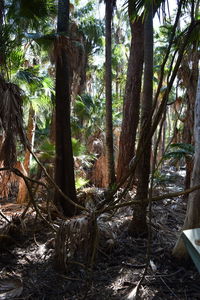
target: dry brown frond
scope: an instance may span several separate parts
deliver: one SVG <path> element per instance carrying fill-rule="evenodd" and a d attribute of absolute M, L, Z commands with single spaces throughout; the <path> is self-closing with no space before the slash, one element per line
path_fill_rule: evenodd
<path fill-rule="evenodd" d="M 86 56 L 84 44 L 84 38 L 75 22 L 70 22 L 69 36 L 62 35 L 58 33 L 55 38 L 53 46 L 50 50 L 50 59 L 52 63 L 58 63 L 62 64 L 64 57 L 67 59 L 67 65 L 69 69 L 69 84 L 71 92 L 71 98 L 73 102 L 75 100 L 80 88 L 82 79 L 85 75 Z"/>
<path fill-rule="evenodd" d="M 62 56 L 63 50 L 66 53 L 72 53 L 71 50 L 71 46 L 69 38 L 65 36 L 61 36 L 59 35 L 55 38 L 54 45 L 52 52 L 50 54 L 51 63 L 56 63 L 57 60 L 60 59 L 62 65 Z"/>
<path fill-rule="evenodd" d="M 0 191 L 0 196 L 3 198 L 8 198 L 10 189 L 10 176 L 11 176 L 10 172 L 0 172 L 0 184 L 1 182 Z"/>
<path fill-rule="evenodd" d="M 10 193 L 11 187 L 16 181 L 16 177 L 12 172 L 8 171 L 1 171 L 0 174 L 0 197 L 3 198 L 8 198 Z M 3 165 L 3 162 L 0 161 L 0 166 L 2 169 Z M 1 145 L 0 148 L 1 150 Z"/>
<path fill-rule="evenodd" d="M 92 171 L 92 179 L 91 177 L 92 183 L 93 183 L 98 187 L 107 187 L 108 183 L 108 174 L 105 167 L 106 165 L 106 156 L 103 154 L 96 160 Z"/>
<path fill-rule="evenodd" d="M 0 160 L 4 162 L 4 166 L 13 166 L 16 161 L 16 146 L 17 138 L 19 138 L 24 147 L 27 145 L 27 141 L 23 126 L 22 105 L 22 92 L 20 88 L 15 84 L 6 82 L 1 76 L 0 78 L 0 126 L 3 132 L 4 138 L 1 145 L 0 154 Z"/>
<path fill-rule="evenodd" d="M 110 214 L 104 214 L 96 219 L 93 213 L 92 213 L 88 215 L 82 215 L 74 217 L 66 221 L 61 223 L 55 241 L 55 255 L 56 265 L 61 266 L 65 265 L 65 269 L 69 263 L 75 259 L 82 259 L 85 261 L 89 262 L 95 249 L 99 249 L 99 247 L 104 250 L 111 250 L 115 246 L 116 242 L 117 232 L 117 228 L 114 223 L 110 221 Z"/>
<path fill-rule="evenodd" d="M 61 223 L 55 241 L 55 262 L 56 266 L 60 266 L 59 269 L 61 269 L 65 264 L 65 270 L 70 261 L 74 261 L 74 258 L 79 258 L 79 259 L 83 258 L 89 262 L 89 258 L 90 258 L 93 247 L 93 236 L 94 230 L 93 222 L 94 220 L 93 215 L 88 216 L 84 215 L 74 217 L 66 221 Z"/>

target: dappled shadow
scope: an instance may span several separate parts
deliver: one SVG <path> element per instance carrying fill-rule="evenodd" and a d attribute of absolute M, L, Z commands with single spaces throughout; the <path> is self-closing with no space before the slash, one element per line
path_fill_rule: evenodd
<path fill-rule="evenodd" d="M 35 226 L 35 230 L 34 234 L 29 234 L 29 238 L 25 237 L 18 238 L 18 245 L 12 245 L 1 251 L 0 265 L 0 269 L 10 273 L 13 272 L 22 278 L 24 287 L 22 295 L 17 299 L 52 299 L 59 300 L 63 299 L 72 300 L 84 299 L 93 300 L 120 299 L 129 293 L 132 288 L 136 285 L 141 277 L 144 268 L 146 253 L 146 240 L 141 238 L 134 239 L 123 232 L 118 236 L 116 245 L 109 254 L 102 251 L 99 252 L 92 274 L 80 266 L 70 265 L 67 274 L 60 274 L 56 272 L 53 266 L 53 257 L 54 253 L 53 249 L 46 249 L 43 247 L 51 235 L 40 223 L 40 226 Z M 200 291 L 199 276 L 192 263 L 182 265 L 178 264 L 176 260 L 171 257 L 171 248 L 166 248 L 164 244 L 164 240 L 159 239 L 159 235 L 154 229 L 153 233 L 152 258 L 156 268 L 154 271 L 150 268 L 141 289 L 142 295 L 142 299 L 181 299 L 199 299 Z"/>
<path fill-rule="evenodd" d="M 115 242 L 111 248 L 100 248 L 97 257 L 92 273 L 79 264 L 71 264 L 65 274 L 60 274 L 55 271 L 53 263 L 54 261 L 54 247 L 51 241 L 54 237 L 54 233 L 50 230 L 44 222 L 36 218 L 33 212 L 27 216 L 23 227 L 13 233 L 13 240 L 1 247 L 0 266 L 0 270 L 9 273 L 15 272 L 15 274 L 21 277 L 23 281 L 23 293 L 16 299 L 26 299 L 79 300 L 83 299 L 92 300 L 121 299 L 129 293 L 136 285 L 140 279 L 143 273 L 146 260 L 146 255 L 147 239 L 139 237 L 135 238 L 128 236 L 127 231 L 131 217 L 131 210 L 127 208 L 123 208 L 117 213 L 112 221 L 117 228 Z M 170 255 L 177 237 L 177 233 L 183 223 L 186 207 L 186 203 L 179 197 L 175 199 L 167 199 L 153 203 L 152 218 L 152 225 L 151 266 L 143 283 L 141 289 L 141 299 L 192 299 L 190 300 L 200 299 L 200 280 L 199 275 L 191 260 L 187 262 L 179 262 Z"/>

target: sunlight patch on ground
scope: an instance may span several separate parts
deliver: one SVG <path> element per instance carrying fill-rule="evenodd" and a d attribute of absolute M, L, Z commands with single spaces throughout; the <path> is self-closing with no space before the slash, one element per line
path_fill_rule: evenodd
<path fill-rule="evenodd" d="M 182 177 L 185 177 L 186 175 L 186 170 L 179 169 L 181 170 L 177 171 L 177 174 Z"/>

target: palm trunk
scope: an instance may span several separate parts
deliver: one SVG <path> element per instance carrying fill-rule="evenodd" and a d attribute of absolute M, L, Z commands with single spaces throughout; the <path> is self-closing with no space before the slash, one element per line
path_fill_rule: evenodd
<path fill-rule="evenodd" d="M 119 67 L 117 64 L 116 69 L 116 76 L 115 89 L 116 97 L 118 100 L 119 96 L 119 78 L 118 80 L 119 72 Z"/>
<path fill-rule="evenodd" d="M 186 119 L 184 123 L 183 136 L 183 143 L 194 144 L 193 132 L 194 126 L 194 109 L 196 93 L 198 77 L 198 59 L 199 61 L 198 55 L 196 51 L 192 51 L 191 55 L 192 57 L 191 61 L 186 59 L 187 60 L 183 62 L 181 69 L 182 69 L 182 76 L 181 76 L 183 83 L 187 90 L 186 89 L 187 101 L 187 106 Z M 191 177 L 193 165 L 193 161 L 190 157 L 186 157 L 186 170 L 185 185 L 185 189 L 189 188 L 190 184 Z M 192 67 L 190 70 L 189 66 L 192 62 Z"/>
<path fill-rule="evenodd" d="M 88 53 L 85 53 L 84 57 L 84 61 L 83 66 L 81 69 L 80 80 L 80 82 L 78 90 L 78 95 L 81 95 L 85 93 L 86 89 L 87 77 L 88 61 L 89 58 Z"/>
<path fill-rule="evenodd" d="M 0 0 L 0 35 L 2 34 L 3 24 L 4 8 L 4 0 Z M 0 66 L 2 66 L 4 61 L 4 53 L 0 53 Z"/>
<path fill-rule="evenodd" d="M 33 151 L 34 140 L 35 134 L 35 124 L 36 126 L 35 117 L 35 112 L 31 105 L 29 110 L 29 114 L 27 130 L 27 137 L 32 149 L 31 150 Z M 18 182 L 19 183 L 18 192 L 16 202 L 20 204 L 25 203 L 28 201 L 28 191 L 26 185 L 24 181 L 20 176 Z M 25 153 L 24 164 L 18 163 L 18 166 L 20 170 L 24 175 L 29 176 L 30 164 L 31 155 L 29 150 L 27 148 Z"/>
<path fill-rule="evenodd" d="M 117 170 L 117 181 L 120 181 L 121 177 L 125 176 L 128 170 L 129 164 L 134 155 L 135 149 L 135 145 L 136 135 L 139 119 L 140 98 L 141 88 L 141 82 L 143 66 L 144 55 L 143 51 L 144 45 L 144 25 L 141 17 L 132 23 L 131 18 L 131 9 L 130 12 L 130 23 L 132 35 L 130 52 L 125 92 L 123 111 L 123 118 L 119 146 L 119 152 Z"/>
<path fill-rule="evenodd" d="M 1 28 L 3 24 L 4 7 L 4 0 L 0 0 L 0 29 L 3 29 Z"/>
<path fill-rule="evenodd" d="M 114 0 L 107 0 L 106 3 L 106 60 L 105 64 L 106 70 L 105 80 L 106 92 L 106 152 L 107 164 L 108 180 L 108 184 L 110 188 L 115 182 L 115 168 L 114 159 L 113 138 L 113 131 L 112 110 L 112 73 L 111 44 L 112 46 L 111 39 L 111 29 L 112 17 Z"/>
<path fill-rule="evenodd" d="M 141 146 L 143 149 L 145 146 L 145 150 L 141 157 L 140 161 L 138 163 L 138 184 L 137 188 L 136 199 L 141 200 L 140 205 L 134 206 L 133 217 L 132 221 L 129 227 L 129 233 L 134 234 L 147 233 L 146 212 L 146 204 L 142 200 L 148 197 L 148 189 L 150 170 L 151 144 L 151 140 L 146 145 L 146 141 L 149 134 L 149 130 L 151 129 L 151 120 L 149 120 L 149 116 L 151 113 L 152 108 L 153 88 L 153 18 L 152 7 L 151 7 L 146 18 L 144 26 L 144 61 L 145 65 L 144 72 L 144 83 L 143 98 L 141 112 L 141 130 L 140 134 Z M 148 121 L 149 127 L 145 126 Z"/>
<path fill-rule="evenodd" d="M 33 151 L 34 145 L 35 133 L 36 119 L 36 115 L 34 110 L 32 106 L 32 104 L 29 109 L 28 125 L 27 128 L 27 137 L 31 146 L 31 150 Z M 28 175 L 29 173 L 30 168 L 31 156 L 30 151 L 27 150 L 25 154 L 24 162 L 23 164 L 25 169 Z"/>
<path fill-rule="evenodd" d="M 58 5 L 58 14 L 57 31 L 58 33 L 63 32 L 63 36 L 60 36 L 59 38 L 61 46 L 59 55 L 56 60 L 56 104 L 55 108 L 56 118 L 56 143 L 55 180 L 57 184 L 64 193 L 70 198 L 76 202 L 75 178 L 74 177 L 74 165 L 72 147 L 71 137 L 70 116 L 70 103 L 69 80 L 69 66 L 68 59 L 65 46 L 66 40 L 65 36 L 68 32 L 69 18 L 69 0 L 59 0 Z M 75 209 L 73 205 L 68 202 L 58 192 L 55 192 L 55 196 L 54 198 L 55 202 L 62 210 L 65 216 L 71 216 L 75 214 Z"/>
<path fill-rule="evenodd" d="M 198 85 L 197 90 L 195 106 L 195 121 L 194 130 L 195 146 L 194 165 L 192 175 L 191 183 L 191 187 L 196 186 L 200 184 L 200 128 L 200 72 L 199 74 Z M 200 195 L 200 190 L 196 190 L 189 195 L 187 210 L 183 228 L 182 230 L 188 229 L 192 229 L 200 227 L 200 201 L 199 203 Z M 180 236 L 173 250 L 173 255 L 179 258 L 183 258 L 187 256 L 187 252 L 183 243 L 182 238 L 181 240 Z"/>
<path fill-rule="evenodd" d="M 51 143 L 55 145 L 56 134 L 55 129 L 56 116 L 55 113 L 55 107 L 53 107 L 51 118 L 50 131 L 49 138 Z"/>
<path fill-rule="evenodd" d="M 162 157 L 164 155 L 165 151 L 166 137 L 166 130 L 167 126 L 167 122 L 166 118 L 163 125 L 162 136 Z"/>

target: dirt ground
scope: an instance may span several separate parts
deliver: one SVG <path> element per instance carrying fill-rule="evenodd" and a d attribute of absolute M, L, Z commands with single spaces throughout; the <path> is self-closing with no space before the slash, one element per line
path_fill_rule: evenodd
<path fill-rule="evenodd" d="M 21 291 L 15 299 L 79 300 L 84 299 L 90 300 L 125 299 L 130 292 L 137 284 L 143 274 L 146 261 L 146 253 L 147 239 L 142 237 L 134 238 L 127 234 L 128 225 L 131 219 L 131 209 L 122 208 L 112 220 L 117 228 L 114 246 L 107 251 L 100 249 L 92 271 L 77 263 L 72 264 L 68 267 L 68 271 L 63 274 L 56 272 L 54 266 L 54 249 L 52 241 L 54 235 L 44 222 L 35 217 L 34 213 L 29 214 L 26 218 L 23 225 L 19 225 L 19 221 L 16 215 L 21 213 L 23 208 L 14 204 L 1 201 L 1 212 L 10 220 L 12 215 L 15 215 L 15 225 L 10 232 L 11 236 L 2 236 L 0 247 L 0 299 L 9 299 L 2 296 L 4 278 L 18 278 L 21 286 Z M 191 260 L 179 262 L 171 256 L 171 252 L 184 219 L 186 203 L 182 198 L 168 199 L 153 204 L 151 264 L 140 290 L 140 299 L 184 299 L 191 300 L 200 299 L 200 278 L 197 270 Z M 158 193 L 174 190 L 175 186 L 173 183 L 163 187 L 163 191 L 159 186 Z M 0 215 L 0 225 L 2 229 L 5 225 L 6 221 Z M 182 179 L 179 175 L 179 185 L 176 189 L 182 186 Z"/>

